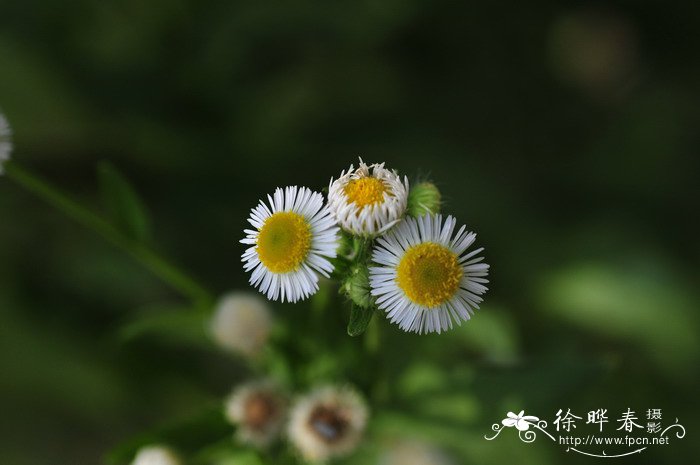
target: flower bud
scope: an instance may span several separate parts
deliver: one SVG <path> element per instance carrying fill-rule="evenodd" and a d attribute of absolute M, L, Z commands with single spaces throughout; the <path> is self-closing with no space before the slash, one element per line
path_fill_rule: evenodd
<path fill-rule="evenodd" d="M 351 164 L 349 171 L 343 171 L 337 180 L 331 179 L 328 195 L 328 206 L 338 225 L 345 231 L 356 236 L 373 238 L 381 234 L 400 221 L 407 208 L 407 193 L 409 189 L 408 179 L 400 177 L 396 171 L 385 168 L 383 163 L 366 164 L 360 159 L 359 167 L 355 170 Z"/>
<path fill-rule="evenodd" d="M 417 217 L 430 213 L 434 214 L 440 212 L 441 202 L 441 195 L 437 187 L 432 182 L 421 182 L 410 189 L 408 201 L 408 213 L 410 216 Z"/>
<path fill-rule="evenodd" d="M 362 438 L 367 422 L 369 414 L 365 401 L 357 391 L 349 386 L 325 386 L 316 388 L 310 393 L 298 399 L 291 412 L 288 427 L 288 435 L 292 444 L 307 461 L 316 462 L 324 462 L 333 458 L 346 456 L 356 449 Z"/>
<path fill-rule="evenodd" d="M 276 384 L 268 379 L 246 383 L 236 388 L 226 400 L 225 405 L 225 414 L 228 421 L 238 427 L 236 435 L 239 441 L 245 444 L 249 444 L 259 448 L 269 447 L 279 436 L 283 427 L 287 412 L 287 397 L 282 389 Z"/>
<path fill-rule="evenodd" d="M 182 462 L 179 458 L 170 448 L 159 445 L 149 445 L 141 448 L 137 453 L 131 465 L 182 465 Z"/>
<path fill-rule="evenodd" d="M 221 347 L 232 352 L 251 358 L 258 356 L 268 340 L 273 322 L 272 313 L 267 302 L 259 295 L 243 292 L 231 292 L 220 299 L 210 324 L 211 335 L 216 343 Z"/>

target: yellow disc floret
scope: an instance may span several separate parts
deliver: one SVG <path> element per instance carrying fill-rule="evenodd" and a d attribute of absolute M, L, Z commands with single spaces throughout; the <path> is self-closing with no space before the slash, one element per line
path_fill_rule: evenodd
<path fill-rule="evenodd" d="M 310 226 L 303 216 L 293 212 L 278 212 L 266 219 L 259 233 L 257 240 L 257 252 L 260 260 L 267 269 L 274 273 L 285 273 L 297 270 L 306 258 L 311 247 L 312 237 Z"/>
<path fill-rule="evenodd" d="M 381 202 L 384 198 L 384 194 L 387 190 L 385 185 L 382 180 L 372 177 L 365 177 L 352 180 L 344 187 L 344 192 L 348 199 L 348 203 L 355 203 L 361 209 L 366 206 Z"/>
<path fill-rule="evenodd" d="M 457 255 L 444 246 L 429 241 L 412 247 L 406 251 L 397 268 L 397 283 L 409 299 L 416 304 L 429 308 L 437 307 L 452 298 L 458 289 L 463 275 L 463 270 L 459 263 Z"/>

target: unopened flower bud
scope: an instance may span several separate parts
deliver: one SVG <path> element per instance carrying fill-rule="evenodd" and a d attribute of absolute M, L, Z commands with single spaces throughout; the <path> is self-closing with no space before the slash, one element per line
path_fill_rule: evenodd
<path fill-rule="evenodd" d="M 233 292 L 221 297 L 211 321 L 211 334 L 216 343 L 223 348 L 247 357 L 253 358 L 259 355 L 263 347 L 267 343 L 273 322 L 272 314 L 267 301 L 258 295 L 244 292 Z"/>
<path fill-rule="evenodd" d="M 167 447 L 159 445 L 149 445 L 141 448 L 137 453 L 131 465 L 182 465 L 182 462 L 173 450 Z"/>
<path fill-rule="evenodd" d="M 435 214 L 440 212 L 441 202 L 441 194 L 437 187 L 432 182 L 422 182 L 412 187 L 409 193 L 408 204 L 408 213 L 410 216 L 417 217 L 422 216 L 428 213 Z"/>

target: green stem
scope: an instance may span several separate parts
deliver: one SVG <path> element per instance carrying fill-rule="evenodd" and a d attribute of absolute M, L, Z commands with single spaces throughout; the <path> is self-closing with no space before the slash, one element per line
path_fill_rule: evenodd
<path fill-rule="evenodd" d="M 378 351 L 380 347 L 380 327 L 379 322 L 377 317 L 375 316 L 370 322 L 365 333 L 365 347 L 368 353 L 375 355 Z M 375 309 L 375 312 L 379 311 Z"/>
<path fill-rule="evenodd" d="M 38 176 L 18 166 L 15 162 L 5 164 L 5 172 L 6 176 L 82 225 L 96 232 L 113 245 L 125 251 L 168 285 L 190 299 L 197 306 L 209 305 L 212 301 L 211 294 L 201 285 L 187 274 L 146 246 L 129 238 L 101 217 L 84 207 Z"/>
<path fill-rule="evenodd" d="M 356 237 L 354 241 L 354 249 L 353 260 L 357 263 L 361 261 L 365 260 L 365 256 L 368 250 L 369 245 L 371 242 L 371 240 L 367 238 L 362 238 Z"/>

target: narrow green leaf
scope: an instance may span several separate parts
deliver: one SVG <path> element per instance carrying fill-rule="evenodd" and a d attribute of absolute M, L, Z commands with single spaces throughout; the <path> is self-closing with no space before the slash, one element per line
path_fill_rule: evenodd
<path fill-rule="evenodd" d="M 127 342 L 146 336 L 180 344 L 209 347 L 211 343 L 206 330 L 207 316 L 201 312 L 197 312 L 189 308 L 172 308 L 170 309 L 163 309 L 140 315 L 123 325 L 118 332 L 118 337 L 121 342 Z"/>
<path fill-rule="evenodd" d="M 374 307 L 372 306 L 365 308 L 352 304 L 349 323 L 347 329 L 348 334 L 353 337 L 358 336 L 364 333 L 368 327 L 374 313 Z"/>
<path fill-rule="evenodd" d="M 98 173 L 100 188 L 103 200 L 112 221 L 116 227 L 130 238 L 142 242 L 148 242 L 151 236 L 150 221 L 146 208 L 134 189 L 119 171 L 108 162 L 101 162 L 98 166 Z"/>

